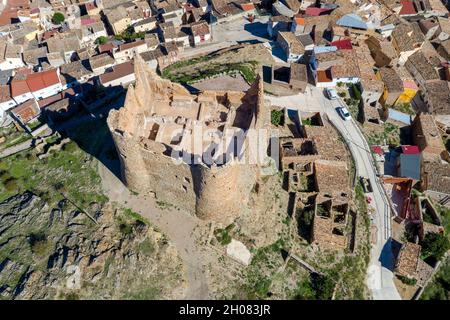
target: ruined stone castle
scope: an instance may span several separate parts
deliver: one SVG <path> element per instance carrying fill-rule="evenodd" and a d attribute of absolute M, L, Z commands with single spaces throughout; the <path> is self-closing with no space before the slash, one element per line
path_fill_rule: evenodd
<path fill-rule="evenodd" d="M 108 123 L 119 154 L 123 181 L 130 190 L 143 194 L 153 194 L 160 201 L 190 212 L 205 220 L 228 224 L 238 217 L 247 204 L 252 189 L 257 181 L 260 165 L 241 160 L 250 143 L 246 134 L 249 129 L 262 129 L 270 123 L 269 109 L 264 106 L 262 80 L 258 78 L 247 92 L 217 91 L 206 91 L 196 94 L 192 94 L 180 85 L 161 78 L 144 63 L 140 57 L 135 57 L 136 84 L 128 89 L 124 108 L 110 111 Z M 207 132 L 210 139 L 199 139 L 198 131 Z M 244 133 L 244 144 L 236 143 L 237 135 Z"/>

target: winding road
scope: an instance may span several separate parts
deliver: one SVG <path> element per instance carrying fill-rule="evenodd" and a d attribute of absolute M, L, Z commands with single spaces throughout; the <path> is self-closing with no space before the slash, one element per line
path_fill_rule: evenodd
<path fill-rule="evenodd" d="M 362 134 L 358 126 L 353 119 L 349 121 L 344 121 L 337 113 L 335 108 L 341 105 L 346 105 L 340 99 L 332 101 L 325 98 L 320 88 L 308 87 L 306 93 L 293 96 L 283 97 L 277 97 L 269 96 L 265 97 L 274 105 L 281 106 L 291 109 L 307 112 L 320 112 L 327 115 L 329 120 L 339 131 L 348 145 L 354 159 L 358 177 L 359 175 L 369 179 L 373 188 L 373 193 L 370 195 L 374 201 L 372 203 L 375 212 L 372 217 L 372 224 L 377 228 L 377 238 L 376 243 L 372 246 L 371 259 L 367 273 L 367 285 L 371 292 L 373 300 L 397 300 L 401 299 L 393 281 L 394 277 L 393 271 L 394 263 L 394 258 L 391 249 L 391 244 L 390 240 L 391 232 L 391 220 L 389 203 L 380 181 L 377 176 L 377 171 L 375 167 L 368 143 Z"/>

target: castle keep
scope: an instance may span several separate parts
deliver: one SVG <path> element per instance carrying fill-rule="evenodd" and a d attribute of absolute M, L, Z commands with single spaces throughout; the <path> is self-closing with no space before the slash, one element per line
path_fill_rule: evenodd
<path fill-rule="evenodd" d="M 250 193 L 259 173 L 259 164 L 246 161 L 240 161 L 250 145 L 246 132 L 250 129 L 261 129 L 267 127 L 269 119 L 269 111 L 264 106 L 262 80 L 258 78 L 247 92 L 217 91 L 205 91 L 194 95 L 188 92 L 183 86 L 161 78 L 153 71 L 137 56 L 135 60 L 136 85 L 129 87 L 124 107 L 110 112 L 108 123 L 119 154 L 123 181 L 130 190 L 143 194 L 154 194 L 159 201 L 165 202 L 188 211 L 202 219 L 227 224 L 231 223 L 242 211 L 246 207 Z M 242 143 L 236 143 L 239 136 L 243 136 Z"/>

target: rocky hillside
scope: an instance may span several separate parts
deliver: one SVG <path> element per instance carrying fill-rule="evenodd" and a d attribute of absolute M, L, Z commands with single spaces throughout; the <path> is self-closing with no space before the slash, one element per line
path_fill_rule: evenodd
<path fill-rule="evenodd" d="M 41 198 L 30 192 L 26 192 L 7 199 L 0 204 L 0 296 L 4 299 L 145 299 L 180 298 L 184 295 L 184 282 L 182 278 L 182 266 L 176 251 L 168 242 L 162 234 L 150 226 L 148 222 L 130 210 L 118 209 L 110 204 L 102 206 L 93 202 L 86 211 L 76 207 L 66 199 L 59 201 L 56 206 L 51 206 Z"/>

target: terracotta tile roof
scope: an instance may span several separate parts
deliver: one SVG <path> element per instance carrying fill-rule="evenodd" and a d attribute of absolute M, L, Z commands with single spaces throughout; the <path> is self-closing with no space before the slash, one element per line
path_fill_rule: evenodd
<path fill-rule="evenodd" d="M 52 69 L 47 71 L 31 74 L 28 76 L 26 82 L 30 90 L 33 92 L 37 91 L 56 84 L 60 82 L 56 69 Z"/>
<path fill-rule="evenodd" d="M 412 0 L 401 0 L 402 7 L 399 13 L 399 15 L 414 15 L 418 13 L 416 9 Z"/>
<path fill-rule="evenodd" d="M 13 80 L 11 83 L 11 94 L 13 97 L 17 97 L 26 93 L 29 93 L 30 91 L 27 84 L 25 80 Z"/>
<path fill-rule="evenodd" d="M 37 104 L 34 100 L 31 99 L 16 107 L 12 109 L 11 108 L 11 112 L 23 122 L 26 123 L 35 118 L 40 114 L 40 110 Z"/>

